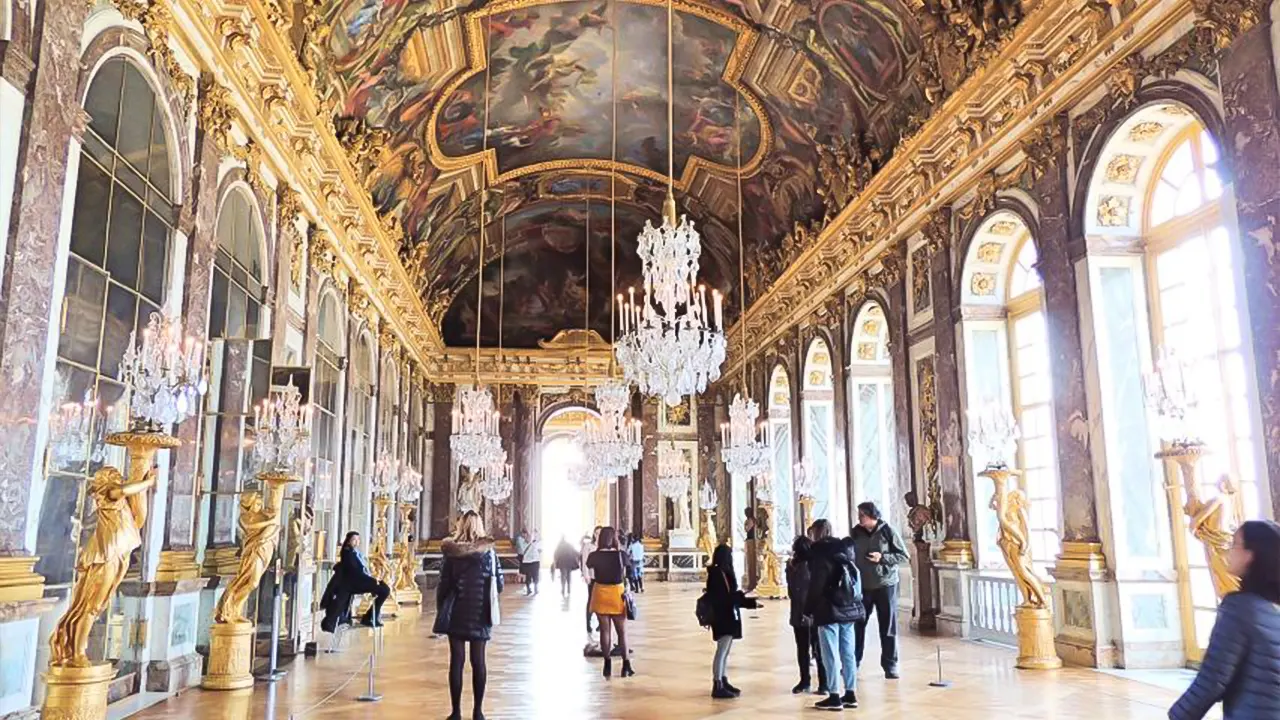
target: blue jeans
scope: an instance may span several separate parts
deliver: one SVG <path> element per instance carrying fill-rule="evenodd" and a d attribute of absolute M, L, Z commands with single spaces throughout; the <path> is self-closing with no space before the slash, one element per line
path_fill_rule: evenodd
<path fill-rule="evenodd" d="M 819 643 L 824 668 L 826 672 L 826 687 L 821 688 L 827 695 L 838 694 L 836 683 L 838 678 L 842 678 L 845 692 L 853 692 L 856 688 L 857 665 L 855 657 L 854 623 L 838 623 L 818 627 Z"/>

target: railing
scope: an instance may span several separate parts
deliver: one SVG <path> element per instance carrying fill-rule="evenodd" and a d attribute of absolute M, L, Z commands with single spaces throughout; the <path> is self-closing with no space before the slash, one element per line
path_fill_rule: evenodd
<path fill-rule="evenodd" d="M 1011 578 L 971 575 L 969 579 L 970 627 L 970 638 L 980 640 L 990 640 L 1001 643 L 1016 646 L 1017 640 L 1014 612 L 1019 602 L 1019 592 L 1015 582 Z"/>

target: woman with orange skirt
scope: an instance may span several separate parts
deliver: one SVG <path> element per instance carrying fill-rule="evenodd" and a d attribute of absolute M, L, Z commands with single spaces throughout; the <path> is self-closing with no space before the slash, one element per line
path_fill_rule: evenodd
<path fill-rule="evenodd" d="M 601 648 L 604 659 L 603 676 L 609 678 L 612 674 L 612 635 L 615 630 L 623 660 L 622 677 L 629 677 L 635 674 L 629 658 L 626 637 L 626 563 L 618 543 L 617 530 L 611 526 L 600 529 L 598 548 L 587 557 L 586 564 L 592 573 L 593 581 L 588 608 L 600 618 Z"/>

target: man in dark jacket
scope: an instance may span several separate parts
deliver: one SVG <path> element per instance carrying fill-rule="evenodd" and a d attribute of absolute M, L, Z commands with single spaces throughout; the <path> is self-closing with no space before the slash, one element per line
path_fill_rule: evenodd
<path fill-rule="evenodd" d="M 814 705 L 818 709 L 839 711 L 844 708 L 856 708 L 856 666 L 854 642 L 854 625 L 865 618 L 865 609 L 862 602 L 860 584 L 852 540 L 833 538 L 830 522 L 820 518 L 811 528 L 810 534 L 814 539 L 809 563 L 810 585 L 805 599 L 806 611 L 818 628 L 820 649 L 827 682 L 822 690 L 828 697 Z M 837 694 L 837 678 L 843 679 L 844 695 Z"/>
<path fill-rule="evenodd" d="M 851 536 L 855 550 L 855 558 L 862 584 L 865 619 L 855 625 L 856 662 L 861 665 L 865 643 L 865 634 L 873 609 L 877 617 L 881 649 L 881 665 L 887 679 L 898 679 L 898 656 L 896 639 L 899 566 L 909 562 L 905 544 L 899 534 L 883 520 L 880 510 L 872 501 L 858 504 L 858 524 L 852 529 Z"/>

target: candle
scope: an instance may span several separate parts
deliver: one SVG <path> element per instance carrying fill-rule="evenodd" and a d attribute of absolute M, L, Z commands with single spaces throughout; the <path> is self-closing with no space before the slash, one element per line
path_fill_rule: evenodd
<path fill-rule="evenodd" d="M 715 320 L 715 324 L 717 328 L 724 328 L 723 319 L 722 304 L 723 296 L 717 289 L 713 293 Z"/>

